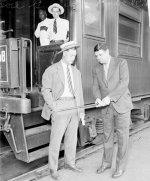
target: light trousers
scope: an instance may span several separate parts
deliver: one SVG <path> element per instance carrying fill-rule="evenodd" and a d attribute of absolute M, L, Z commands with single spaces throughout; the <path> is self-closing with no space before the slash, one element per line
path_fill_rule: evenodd
<path fill-rule="evenodd" d="M 70 99 L 72 100 L 59 100 L 55 102 L 56 107 L 55 111 L 52 116 L 52 124 L 50 137 L 49 154 L 49 168 L 52 170 L 57 170 L 58 168 L 58 160 L 61 142 L 64 135 L 64 150 L 65 156 L 64 154 L 65 163 L 70 165 L 73 166 L 75 165 L 76 150 L 77 140 L 77 132 L 78 128 L 79 120 L 78 114 L 76 108 L 75 110 L 71 110 L 59 112 L 56 112 L 62 109 L 66 109 L 71 107 L 75 107 L 76 106 L 76 102 L 75 99 Z"/>

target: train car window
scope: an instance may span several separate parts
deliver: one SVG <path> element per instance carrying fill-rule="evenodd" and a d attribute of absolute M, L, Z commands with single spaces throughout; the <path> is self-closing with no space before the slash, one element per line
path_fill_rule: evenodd
<path fill-rule="evenodd" d="M 119 17 L 119 39 L 124 41 L 129 42 L 136 44 L 139 44 L 140 42 L 140 23 L 132 19 L 128 19 L 130 18 L 124 16 L 120 14 Z"/>
<path fill-rule="evenodd" d="M 101 0 L 84 0 L 84 33 L 90 35 L 99 37 L 103 37 L 104 35 L 104 8 L 103 1 Z"/>
<path fill-rule="evenodd" d="M 119 14 L 119 33 L 118 31 L 119 40 L 118 51 L 119 55 L 124 56 L 130 56 L 138 58 L 142 57 L 141 56 L 141 40 L 142 42 L 141 33 L 141 22 L 134 19 L 128 17 L 121 14 Z"/>

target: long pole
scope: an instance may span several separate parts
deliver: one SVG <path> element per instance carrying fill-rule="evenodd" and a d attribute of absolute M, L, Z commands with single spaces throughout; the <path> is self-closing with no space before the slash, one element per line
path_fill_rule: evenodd
<path fill-rule="evenodd" d="M 96 104 L 94 103 L 90 104 L 81 106 L 72 107 L 65 109 L 61 109 L 55 112 L 60 112 L 72 110 L 77 109 L 86 109 L 95 108 L 96 106 Z"/>

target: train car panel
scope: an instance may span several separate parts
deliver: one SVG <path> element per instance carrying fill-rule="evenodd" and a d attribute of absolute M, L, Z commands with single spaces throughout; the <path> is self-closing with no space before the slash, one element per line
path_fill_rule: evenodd
<path fill-rule="evenodd" d="M 84 26 L 83 33 L 84 35 L 88 35 L 98 37 L 104 37 L 104 2 L 101 0 L 96 0 L 92 1 L 88 0 L 84 0 L 83 3 L 83 28 Z"/>
<path fill-rule="evenodd" d="M 129 86 L 132 96 L 133 97 L 137 96 L 141 97 L 139 96 L 149 95 L 150 93 L 150 83 L 149 85 L 150 75 L 148 73 L 150 68 L 150 64 L 148 63 L 146 63 L 142 61 L 140 61 L 129 59 L 128 62 L 129 69 L 130 75 L 130 82 Z"/>
<path fill-rule="evenodd" d="M 147 10 L 142 9 L 142 8 L 130 6 L 129 5 L 122 2 L 121 1 L 119 8 L 118 32 L 118 56 L 119 56 L 128 60 L 128 63 L 130 75 L 130 82 L 129 86 L 132 96 L 133 97 L 138 96 L 142 96 L 150 94 L 150 86 L 149 82 L 150 78 L 149 73 L 150 65 L 148 60 L 149 54 L 148 48 L 150 40 L 149 36 L 148 17 Z"/>
<path fill-rule="evenodd" d="M 78 59 L 80 63 L 80 68 L 82 75 L 83 84 L 84 96 L 85 104 L 89 104 L 94 102 L 94 99 L 92 93 L 92 88 L 91 90 L 93 80 L 92 79 L 92 69 L 96 62 L 94 56 L 93 47 L 100 41 L 105 41 L 105 25 L 104 27 L 105 19 L 105 6 L 103 1 L 101 0 L 97 1 L 95 0 L 94 3 L 89 0 L 84 0 L 82 4 L 82 23 L 83 27 L 82 38 L 82 45 L 81 43 L 82 53 L 80 59 Z"/>
<path fill-rule="evenodd" d="M 19 76 L 18 68 L 19 64 L 18 59 L 18 51 L 17 40 L 14 38 L 10 38 L 12 39 L 7 39 L 5 43 L 1 46 L 0 47 L 0 63 L 2 68 L 1 70 L 0 87 L 3 88 L 17 88 L 19 85 Z M 14 73 L 15 71 L 15 75 Z"/>
<path fill-rule="evenodd" d="M 118 22 L 119 2 L 118 0 L 107 0 L 109 1 L 104 1 L 105 3 L 105 14 L 106 18 L 105 23 L 106 41 L 109 46 L 110 52 L 112 56 L 118 56 L 118 43 L 117 45 L 118 39 Z"/>
<path fill-rule="evenodd" d="M 98 39 L 94 39 L 89 37 L 90 38 L 84 38 L 83 41 L 83 53 L 84 55 L 82 65 L 82 77 L 84 92 L 84 96 L 85 104 L 93 103 L 94 102 L 94 98 L 92 92 L 92 86 L 93 82 L 92 73 L 93 66 L 95 66 L 97 62 L 96 61 L 94 55 L 93 47 L 100 41 Z"/>
<path fill-rule="evenodd" d="M 148 16 L 148 12 L 149 11 L 145 10 L 143 12 L 143 21 L 142 19 L 143 23 L 143 36 L 142 34 L 143 38 L 143 49 L 142 47 L 143 53 L 143 60 L 148 63 L 150 62 L 150 23 L 149 25 L 150 19 L 149 21 L 150 17 Z"/>

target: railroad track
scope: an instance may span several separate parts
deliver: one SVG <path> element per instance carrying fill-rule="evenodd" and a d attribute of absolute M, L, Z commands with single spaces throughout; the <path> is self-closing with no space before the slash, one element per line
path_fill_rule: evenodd
<path fill-rule="evenodd" d="M 45 176 L 49 175 L 48 165 L 47 164 L 45 165 L 40 167 L 24 174 L 9 180 L 7 181 L 34 181 L 39 179 Z M 97 150 L 103 149 L 103 145 L 101 144 L 99 145 L 93 145 L 86 148 L 77 152 L 77 154 L 76 159 L 78 160 L 84 158 L 93 153 L 99 151 Z M 150 121 L 149 121 L 147 122 L 146 122 L 142 125 L 138 125 L 132 129 L 130 131 L 130 136 L 132 136 L 134 134 L 138 133 L 138 132 L 150 127 Z M 59 160 L 59 168 L 63 167 L 64 159 L 62 158 L 60 159 Z"/>

